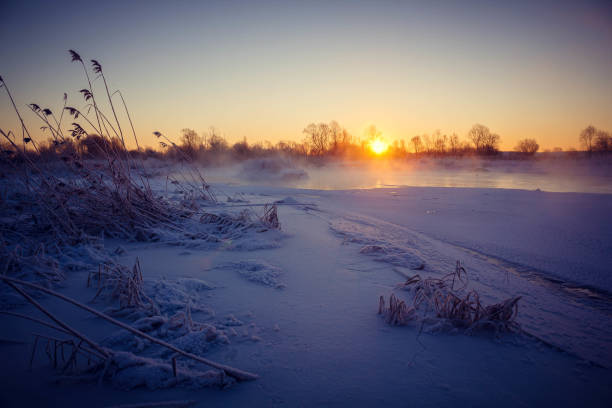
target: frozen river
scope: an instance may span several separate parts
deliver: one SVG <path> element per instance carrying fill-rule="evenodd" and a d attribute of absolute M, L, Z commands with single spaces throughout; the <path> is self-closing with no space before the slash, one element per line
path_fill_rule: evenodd
<path fill-rule="evenodd" d="M 311 189 L 336 190 L 408 186 L 425 187 L 457 187 L 538 190 L 553 192 L 571 192 L 612 194 L 612 161 L 536 160 L 524 161 L 467 159 L 427 160 L 407 162 L 374 160 L 368 163 L 353 163 L 329 164 L 321 166 L 299 165 L 288 159 L 268 158 L 254 160 L 229 167 L 206 169 L 207 178 L 214 183 L 228 183 L 238 185 L 259 184 Z"/>

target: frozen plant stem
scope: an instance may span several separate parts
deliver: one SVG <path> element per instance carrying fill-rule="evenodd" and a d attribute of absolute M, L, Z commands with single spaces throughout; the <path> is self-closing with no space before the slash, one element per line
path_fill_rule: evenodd
<path fill-rule="evenodd" d="M 32 138 L 27 128 L 17 107 L 15 103 L 12 95 L 7 85 L 4 81 L 0 75 L 0 86 L 4 87 L 9 97 L 13 107 L 20 121 L 22 127 L 22 131 L 23 147 L 24 155 L 26 152 L 26 145 L 27 143 L 25 135 L 27 134 L 27 139 L 30 141 L 38 152 L 38 148 Z"/>
<path fill-rule="evenodd" d="M 106 358 L 110 357 L 108 351 L 101 347 L 96 343 L 89 339 L 84 335 L 80 333 L 66 324 L 47 310 L 23 290 L 15 285 L 14 283 L 24 284 L 28 282 L 22 282 L 18 280 L 0 276 L 0 279 L 4 280 L 6 284 L 12 288 L 43 313 L 65 330 L 74 336 L 85 342 Z M 37 284 L 32 286 L 38 286 Z"/>
<path fill-rule="evenodd" d="M 256 374 L 252 373 L 221 364 L 190 353 L 180 349 L 173 345 L 153 337 L 115 319 L 90 307 L 54 291 L 32 283 L 4 276 L 0 276 L 0 280 L 4 281 L 25 297 L 53 320 L 66 330 L 73 332 L 71 328 L 60 321 L 48 312 L 26 293 L 14 285 L 17 284 L 35 289 L 56 297 L 87 311 L 105 320 L 153 343 L 160 345 L 186 357 L 223 371 L 229 376 L 239 381 L 244 381 L 253 380 L 260 377 Z M 99 346 L 74 332 L 73 334 L 92 346 L 97 350 Z M 105 356 L 108 352 L 104 351 Z"/>

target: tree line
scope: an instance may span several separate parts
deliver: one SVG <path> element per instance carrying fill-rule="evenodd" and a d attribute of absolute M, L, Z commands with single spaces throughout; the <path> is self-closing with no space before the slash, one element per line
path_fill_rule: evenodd
<path fill-rule="evenodd" d="M 280 141 L 274 144 L 267 141 L 249 143 L 245 138 L 231 145 L 214 127 L 199 135 L 193 129 L 182 129 L 180 140 L 180 148 L 193 158 L 210 156 L 212 154 L 226 153 L 241 158 L 253 157 L 268 153 L 281 153 L 294 156 L 313 157 L 336 157 L 363 158 L 374 154 L 370 148 L 371 141 L 382 137 L 382 132 L 373 125 L 369 126 L 361 137 L 356 137 L 350 133 L 335 120 L 328 123 L 310 123 L 302 130 L 303 137 L 301 141 Z M 437 131 L 430 135 L 426 134 L 412 137 L 407 144 L 405 140 L 393 140 L 384 155 L 391 157 L 401 157 L 411 155 L 429 155 L 433 156 L 450 155 L 495 155 L 499 153 L 500 136 L 492 132 L 485 125 L 475 124 L 468 133 L 466 139 L 461 140 L 457 134 L 447 135 Z M 166 154 L 172 154 L 172 146 L 162 142 L 162 151 Z"/>
<path fill-rule="evenodd" d="M 375 155 L 370 147 L 371 141 L 383 136 L 381 131 L 374 125 L 369 126 L 361 137 L 356 137 L 350 133 L 335 120 L 328 123 L 310 123 L 302 131 L 303 137 L 301 141 L 280 141 L 274 144 L 268 141 L 248 142 L 246 138 L 231 144 L 216 128 L 212 127 L 200 134 L 192 129 L 186 128 L 181 131 L 176 143 L 157 132 L 153 133 L 159 138 L 159 149 L 150 148 L 133 150 L 129 154 L 149 157 L 181 159 L 187 157 L 205 162 L 211 162 L 229 159 L 241 160 L 275 154 L 280 154 L 304 158 L 326 158 L 341 157 L 351 159 L 361 159 Z M 493 157 L 501 153 L 499 149 L 501 137 L 482 124 L 474 124 L 462 139 L 455 132 L 449 135 L 436 131 L 431 134 L 416 135 L 408 140 L 394 140 L 389 145 L 383 156 L 394 158 L 421 157 L 465 156 L 472 155 Z M 125 149 L 117 142 L 110 141 L 97 135 L 72 130 L 72 139 L 67 139 L 60 144 L 55 140 L 50 139 L 46 142 L 40 143 L 39 156 L 44 159 L 52 159 L 75 152 L 86 157 L 102 157 L 106 151 L 115 151 Z M 612 153 L 612 136 L 609 132 L 588 126 L 579 133 L 579 143 L 589 156 L 596 153 Z M 534 156 L 541 148 L 534 138 L 527 138 L 519 141 L 510 157 L 525 158 Z M 561 152 L 561 148 L 555 148 L 554 152 Z"/>

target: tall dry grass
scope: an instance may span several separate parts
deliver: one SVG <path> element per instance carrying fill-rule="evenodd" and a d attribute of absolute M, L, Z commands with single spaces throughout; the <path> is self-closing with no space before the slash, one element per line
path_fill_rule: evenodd
<path fill-rule="evenodd" d="M 158 363 L 101 346 L 38 302 L 28 291 L 35 291 L 59 298 L 150 342 L 175 352 L 172 362 L 175 381 L 179 381 L 175 357 L 180 356 L 215 368 L 210 381 L 225 384 L 226 375 L 240 381 L 258 378 L 254 374 L 223 365 L 185 351 L 48 288 L 54 283 L 62 280 L 67 266 L 91 268 L 92 264 L 99 264 L 98 273 L 89 273 L 88 286 L 97 286 L 96 297 L 118 300 L 120 309 L 141 309 L 153 316 L 162 318 L 154 302 L 145 295 L 143 277 L 138 260 L 132 269 L 119 265 L 103 247 L 103 237 L 121 238 L 128 240 L 156 240 L 161 230 L 174 237 L 206 236 L 186 229 L 185 222 L 200 211 L 197 203 L 216 204 L 218 199 L 194 162 L 189 161 L 167 178 L 182 195 L 184 200 L 171 200 L 154 191 L 140 156 L 129 154 L 123 129 L 112 97 L 120 97 L 131 127 L 136 147 L 140 146 L 125 100 L 119 91 L 112 92 L 100 62 L 92 59 L 90 68 L 76 51 L 69 50 L 71 60 L 81 65 L 88 87 L 78 91 L 84 100 L 83 107 L 68 106 L 68 96 L 64 94 L 61 114 L 55 115 L 51 109 L 32 103 L 27 106 L 51 138 L 51 143 L 45 145 L 35 141 L 6 82 L 0 76 L 0 85 L 9 97 L 22 129 L 20 140 L 12 131 L 0 129 L 2 143 L 0 183 L 0 277 L 3 289 L 10 289 L 45 315 L 49 321 L 34 320 L 61 333 L 61 338 L 36 333 L 32 361 L 38 343 L 46 343 L 45 350 L 56 367 L 63 373 L 71 370 L 76 372 L 78 356 L 82 357 L 100 379 L 104 379 L 110 370 L 121 371 L 128 360 L 139 366 L 150 365 L 152 370 L 159 369 Z M 104 113 L 92 84 L 97 78 L 101 78 L 111 114 Z M 238 222 L 242 228 L 252 228 L 243 215 L 235 219 L 228 215 L 218 215 L 215 222 L 234 226 Z M 47 163 L 38 159 L 44 151 L 60 153 L 61 161 Z M 72 118 L 71 128 L 65 132 L 63 124 L 66 118 Z M 159 134 L 179 152 L 181 148 L 164 136 Z M 0 303 L 9 298 L 2 292 Z M 206 213 L 202 213 L 201 222 L 206 223 Z M 69 357 L 64 359 L 64 348 L 69 352 Z M 201 373 L 195 373 L 193 378 L 201 378 Z M 33 320 L 32 316 L 22 315 L 26 319 Z"/>
<path fill-rule="evenodd" d="M 0 133 L 4 141 L 4 164 L 12 167 L 18 177 L 12 189 L 28 195 L 35 208 L 36 218 L 35 227 L 41 231 L 53 231 L 53 239 L 63 242 L 73 242 L 80 239 L 85 235 L 97 236 L 101 235 L 134 239 L 147 235 L 146 231 L 159 225 L 172 229 L 177 229 L 177 220 L 186 215 L 186 209 L 173 205 L 153 193 L 141 159 L 131 157 L 128 153 L 123 132 L 112 95 L 120 96 L 133 130 L 133 125 L 123 96 L 117 91 L 111 94 L 106 76 L 99 61 L 91 60 L 92 73 L 102 79 L 114 121 L 109 120 L 108 116 L 101 110 L 92 83 L 90 72 L 82 57 L 75 50 L 70 50 L 71 61 L 81 64 L 89 88 L 79 90 L 85 101 L 84 109 L 67 105 L 67 97 L 64 93 L 62 112 L 59 118 L 48 108 L 43 108 L 34 103 L 27 105 L 41 122 L 43 128 L 51 134 L 53 147 L 79 144 L 86 137 L 89 149 L 95 149 L 100 157 L 98 161 L 86 160 L 84 148 L 67 149 L 62 152 L 63 169 L 47 168 L 32 158 L 30 145 L 36 153 L 40 153 L 39 144 L 35 142 L 5 81 L 0 76 L 0 85 L 6 92 L 21 123 L 22 135 L 20 144 L 12 132 L 0 129 Z M 188 169 L 188 176 L 177 176 L 183 189 L 198 198 L 215 202 L 216 198 L 201 173 L 194 167 Z M 66 135 L 62 127 L 64 112 L 73 120 L 71 128 Z M 138 136 L 133 132 L 134 140 L 138 146 Z"/>

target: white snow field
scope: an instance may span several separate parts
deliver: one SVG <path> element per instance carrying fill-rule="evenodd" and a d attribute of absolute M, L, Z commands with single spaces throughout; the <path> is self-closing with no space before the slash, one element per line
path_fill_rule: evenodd
<path fill-rule="evenodd" d="M 247 231 L 237 234 L 229 227 L 215 240 L 163 240 L 143 243 L 106 240 L 105 247 L 117 250 L 117 261 L 131 266 L 138 257 L 142 270 L 145 292 L 158 309 L 156 320 L 115 310 L 114 317 L 196 355 L 260 375 L 257 380 L 236 383 L 204 372 L 209 368 L 178 358 L 179 382 L 173 378 L 170 362 L 173 354 L 48 295 L 37 296 L 36 300 L 102 345 L 127 352 L 121 370 L 108 381 L 83 382 L 60 376 L 39 345 L 29 368 L 35 333 L 52 334 L 52 329 L 9 315 L 1 315 L 0 354 L 0 407 L 105 407 L 169 401 L 193 401 L 194 407 L 273 406 L 451 406 L 611 406 L 612 400 L 612 194 L 564 193 L 505 189 L 416 187 L 324 191 L 275 187 L 218 185 L 219 206 L 206 208 L 206 212 L 235 214 L 247 208 L 261 215 L 265 203 L 277 202 L 281 231 Z M 513 332 L 471 331 L 415 321 L 403 326 L 390 326 L 378 313 L 379 296 L 409 300 L 410 293 L 396 286 L 410 276 L 441 277 L 454 270 L 457 260 L 466 268 L 469 288 L 476 290 L 486 305 L 520 295 L 517 320 L 522 330 Z M 101 311 L 117 308 L 117 302 L 107 298 L 93 300 L 97 288 L 86 286 L 90 269 L 66 271 L 66 279 L 56 290 Z M 11 312 L 42 316 L 30 305 L 18 305 Z"/>

